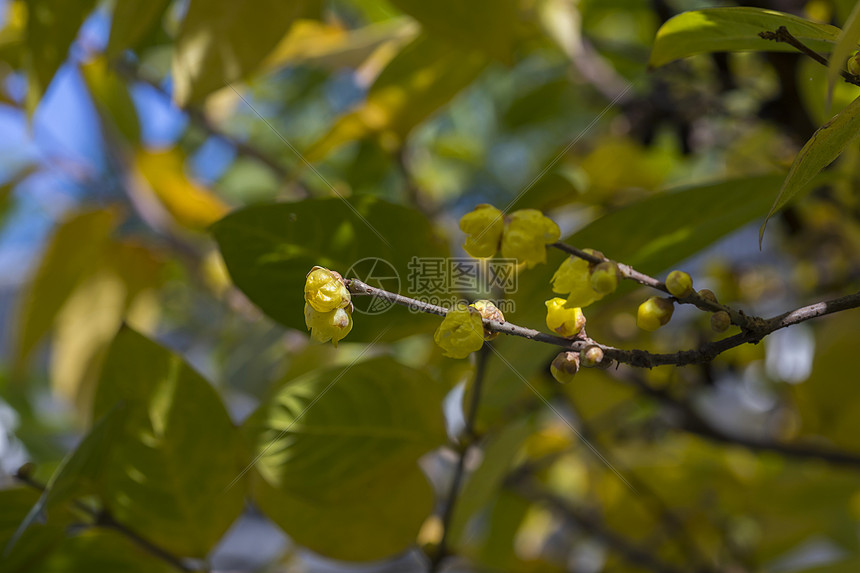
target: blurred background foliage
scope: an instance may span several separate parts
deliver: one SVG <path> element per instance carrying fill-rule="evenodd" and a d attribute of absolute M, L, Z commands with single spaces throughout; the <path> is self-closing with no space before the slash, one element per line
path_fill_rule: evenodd
<path fill-rule="evenodd" d="M 386 259 L 399 274 L 404 294 L 411 257 L 463 256 L 457 219 L 479 203 L 544 210 L 560 224 L 566 240 L 657 275 L 681 266 L 726 303 L 763 316 L 857 290 L 860 283 L 860 150 L 853 143 L 808 194 L 778 214 L 759 251 L 756 234 L 796 153 L 818 127 L 860 94 L 860 88 L 840 83 L 828 103 L 827 69 L 792 52 L 719 53 L 657 63 L 650 50 L 659 26 L 683 11 L 731 4 L 693 0 L 292 0 L 115 0 L 4 0 L 0 2 L 0 479 L 2 571 L 166 571 L 180 569 L 264 571 L 422 571 L 436 567 L 441 543 L 450 571 L 759 571 L 854 572 L 860 567 L 860 430 L 856 311 L 793 327 L 696 367 L 581 371 L 574 383 L 561 388 L 548 374 L 554 350 L 522 339 L 498 339 L 488 360 L 473 435 L 463 436 L 462 399 L 473 393 L 474 364 L 441 357 L 430 336 L 439 319 L 398 310 L 355 317 L 355 329 L 339 348 L 310 344 L 301 318 L 301 282 L 315 263 L 343 272 L 366 256 Z M 713 338 L 704 314 L 680 307 L 671 325 L 654 335 L 636 330 L 634 313 L 645 292 L 627 288 L 588 309 L 588 333 L 605 344 L 660 351 L 692 348 Z M 550 276 L 563 257 L 552 251 L 547 264 L 519 274 L 510 321 L 542 329 Z M 855 4 L 849 0 L 769 0 L 744 4 L 783 11 L 819 24 L 843 25 Z M 455 504 L 448 496 L 461 459 L 465 476 Z"/>

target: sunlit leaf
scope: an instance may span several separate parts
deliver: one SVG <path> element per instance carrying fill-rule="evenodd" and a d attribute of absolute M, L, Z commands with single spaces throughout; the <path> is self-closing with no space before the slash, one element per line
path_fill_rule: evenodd
<path fill-rule="evenodd" d="M 176 568 L 141 547 L 122 533 L 108 529 L 89 529 L 61 541 L 39 566 L 38 573 L 63 573 L 73 571 L 121 571 L 125 573 L 176 573 Z"/>
<path fill-rule="evenodd" d="M 241 481 L 231 484 L 241 473 L 239 435 L 215 389 L 178 356 L 128 328 L 123 328 L 110 347 L 96 391 L 93 414 L 96 418 L 120 403 L 127 407 L 123 430 L 114 437 L 115 445 L 104 464 L 100 494 L 106 506 L 115 518 L 163 547 L 180 555 L 203 558 L 209 552 L 241 512 L 245 489 Z"/>
<path fill-rule="evenodd" d="M 313 13 L 318 0 L 301 0 L 290 2 L 271 0 L 258 0 L 243 2 L 228 0 L 191 0 L 174 49 L 172 74 L 175 85 L 174 98 L 180 106 L 200 102 L 212 92 L 225 87 L 226 83 L 242 79 L 254 71 L 287 33 L 294 20 Z"/>
<path fill-rule="evenodd" d="M 836 159 L 849 144 L 860 136 L 860 98 L 857 98 L 832 119 L 817 130 L 798 153 L 772 206 L 760 230 L 759 241 L 761 243 L 768 220 L 801 192 L 808 191 L 815 176 Z"/>
<path fill-rule="evenodd" d="M 858 49 L 858 41 L 860 41 L 860 3 L 856 3 L 853 8 L 840 33 L 836 44 L 830 56 L 827 74 L 828 98 L 832 94 L 834 86 L 839 79 L 841 72 L 846 69 L 846 59 Z"/>
<path fill-rule="evenodd" d="M 30 511 L 41 497 L 39 491 L 25 486 L 0 490 L 0 506 L 3 510 L 0 514 L 0 555 L 2 559 L 4 572 L 15 573 L 33 571 L 61 541 L 65 535 L 66 523 L 54 514 L 50 523 L 35 523 L 26 530 L 11 548 L 6 547 Z"/>
<path fill-rule="evenodd" d="M 179 225 L 194 230 L 202 230 L 223 216 L 228 210 L 227 205 L 214 193 L 195 181 L 185 172 L 184 157 L 178 149 L 174 148 L 162 151 L 148 151 L 140 148 L 135 156 L 135 165 L 157 199 L 165 209 Z"/>
<path fill-rule="evenodd" d="M 17 346 L 15 360 L 17 368 L 23 367 L 36 346 L 49 331 L 58 313 L 75 288 L 96 266 L 110 235 L 118 221 L 117 213 L 110 210 L 99 210 L 75 214 L 59 226 L 47 246 L 29 288 L 25 292 L 20 308 Z"/>
<path fill-rule="evenodd" d="M 254 498 L 259 507 L 298 543 L 331 558 L 360 561 L 384 558 L 405 550 L 414 541 L 420 527 L 433 508 L 433 491 L 417 464 L 419 458 L 446 441 L 442 404 L 445 389 L 422 372 L 398 364 L 389 358 L 379 358 L 341 368 L 316 371 L 288 382 L 246 421 L 244 429 L 258 458 L 255 467 L 261 478 L 254 483 Z"/>
<path fill-rule="evenodd" d="M 409 269 L 413 257 L 439 258 L 447 255 L 428 220 L 419 212 L 367 196 L 343 200 L 338 198 L 306 200 L 294 203 L 263 204 L 235 211 L 213 226 L 213 232 L 234 283 L 269 316 L 282 324 L 305 332 L 303 289 L 306 276 L 313 266 L 320 265 L 394 292 L 418 294 L 413 288 L 414 272 Z M 422 313 L 411 313 L 405 308 L 367 297 L 355 297 L 354 327 L 345 341 L 371 341 L 382 335 L 386 339 L 422 332 L 437 325 L 438 319 Z M 420 294 L 441 294 L 436 290 Z"/>
<path fill-rule="evenodd" d="M 648 66 L 658 67 L 680 58 L 702 53 L 740 51 L 797 51 L 788 44 L 759 38 L 759 32 L 774 31 L 781 26 L 785 26 L 789 32 L 809 47 L 820 52 L 831 52 L 839 34 L 839 29 L 833 26 L 812 22 L 799 17 L 771 10 L 747 7 L 727 7 L 685 12 L 670 19 L 657 31 Z"/>
<path fill-rule="evenodd" d="M 418 32 L 417 26 L 410 19 L 402 18 L 387 21 L 351 30 L 331 24 L 310 20 L 298 20 L 279 44 L 267 57 L 261 68 L 268 70 L 301 63 L 333 69 L 348 67 L 356 68 L 382 46 L 391 43 L 398 45 L 412 39 Z"/>
<path fill-rule="evenodd" d="M 475 51 L 465 51 L 447 42 L 428 35 L 421 35 L 401 51 L 381 73 L 369 91 L 366 101 L 356 109 L 337 120 L 328 132 L 305 151 L 305 155 L 309 161 L 316 161 L 343 144 L 376 134 L 393 135 L 395 139 L 402 139 L 417 125 L 425 120 L 472 82 L 489 61 L 485 55 Z"/>

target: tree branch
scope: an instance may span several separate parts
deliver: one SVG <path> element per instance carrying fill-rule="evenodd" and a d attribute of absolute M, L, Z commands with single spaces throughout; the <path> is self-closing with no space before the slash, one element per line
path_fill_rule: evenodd
<path fill-rule="evenodd" d="M 774 31 L 765 31 L 758 33 L 761 38 L 778 42 L 787 43 L 799 51 L 825 67 L 829 67 L 829 63 L 826 58 L 810 48 L 790 33 L 785 26 L 780 26 Z M 845 81 L 854 85 L 860 86 L 860 77 L 850 73 L 844 69 L 839 72 Z"/>
<path fill-rule="evenodd" d="M 598 346 L 603 350 L 606 358 L 636 367 L 649 368 L 662 365 L 682 366 L 709 362 L 723 352 L 746 343 L 758 343 L 761 339 L 777 330 L 815 318 L 841 311 L 860 307 L 860 292 L 847 296 L 798 308 L 769 319 L 755 318 L 757 328 L 704 345 L 694 350 L 684 350 L 673 353 L 654 353 L 639 349 L 627 350 L 602 344 L 587 336 L 578 336 L 570 340 L 513 324 L 509 322 L 500 322 L 484 319 L 483 324 L 487 330 L 521 337 L 561 347 L 568 350 L 579 351 L 590 346 Z M 354 296 L 375 296 L 417 311 L 444 316 L 448 313 L 448 309 L 370 286 L 357 279 L 345 279 L 348 288 Z"/>
<path fill-rule="evenodd" d="M 178 570 L 186 572 L 197 570 L 185 564 L 183 560 L 151 541 L 135 532 L 116 520 L 105 510 L 96 510 L 78 501 L 74 501 L 75 508 L 90 516 L 93 520 L 93 526 L 113 530 L 124 536 L 146 552 L 167 563 Z M 14 476 L 18 481 L 41 492 L 46 491 L 46 486 L 36 481 L 26 472 L 19 470 Z"/>
<path fill-rule="evenodd" d="M 451 483 L 442 513 L 441 518 L 443 530 L 436 552 L 432 555 L 428 569 L 428 573 L 434 573 L 439 570 L 440 565 L 449 554 L 448 548 L 450 527 L 465 472 L 465 463 L 468 452 L 477 439 L 475 432 L 475 426 L 486 367 L 486 363 L 489 356 L 489 349 L 486 345 L 478 352 L 475 376 L 467 411 L 465 415 L 465 424 L 460 442 L 458 446 L 458 457 Z"/>

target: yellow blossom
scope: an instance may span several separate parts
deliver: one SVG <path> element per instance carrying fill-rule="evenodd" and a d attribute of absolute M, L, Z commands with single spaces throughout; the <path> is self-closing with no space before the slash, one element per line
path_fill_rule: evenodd
<path fill-rule="evenodd" d="M 315 266 L 307 276 L 304 291 L 305 300 L 314 310 L 323 313 L 348 306 L 351 301 L 351 296 L 340 275 L 323 267 Z"/>
<path fill-rule="evenodd" d="M 484 342 L 484 330 L 480 312 L 475 309 L 462 304 L 450 309 L 435 333 L 434 340 L 443 350 L 443 355 L 453 358 L 466 358 L 473 352 L 479 350 Z"/>
<path fill-rule="evenodd" d="M 305 320 L 307 328 L 311 331 L 311 338 L 318 342 L 324 343 L 331 340 L 336 348 L 339 341 L 345 337 L 351 330 L 353 325 L 352 316 L 352 307 L 339 308 L 326 312 L 320 312 L 315 309 L 307 302 L 304 308 Z"/>
<path fill-rule="evenodd" d="M 524 209 L 513 212 L 506 218 L 501 245 L 501 252 L 503 257 L 516 259 L 530 268 L 546 261 L 546 245 L 557 241 L 560 237 L 560 230 L 556 223 L 542 214 L 538 209 Z"/>
<path fill-rule="evenodd" d="M 473 257 L 480 258 L 486 258 L 494 256 L 499 247 L 504 227 L 504 222 L 502 212 L 493 206 L 486 204 L 480 204 L 472 211 L 461 218 L 459 224 L 461 230 L 468 235 L 463 246 L 467 253 Z"/>

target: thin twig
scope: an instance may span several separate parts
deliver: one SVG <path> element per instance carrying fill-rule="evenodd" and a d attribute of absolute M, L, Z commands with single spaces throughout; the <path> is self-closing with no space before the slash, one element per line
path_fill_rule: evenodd
<path fill-rule="evenodd" d="M 756 319 L 757 328 L 706 344 L 695 350 L 684 350 L 671 353 L 654 353 L 639 349 L 627 350 L 602 344 L 587 336 L 578 336 L 570 340 L 506 322 L 500 322 L 484 319 L 483 324 L 487 330 L 520 337 L 561 347 L 569 350 L 578 351 L 590 346 L 598 346 L 603 350 L 606 358 L 636 367 L 647 368 L 663 365 L 685 365 L 707 363 L 729 349 L 748 343 L 757 343 L 766 336 L 777 330 L 815 318 L 841 311 L 860 307 L 860 292 L 846 296 L 802 307 L 768 319 Z M 357 279 L 346 279 L 348 288 L 353 295 L 375 296 L 417 311 L 444 316 L 448 313 L 448 309 L 370 286 Z"/>
<path fill-rule="evenodd" d="M 121 534 L 147 552 L 183 572 L 196 571 L 184 563 L 182 559 L 135 532 L 116 520 L 107 510 L 96 510 L 77 500 L 74 503 L 75 508 L 93 518 L 92 526 L 113 530 Z M 25 472 L 19 471 L 13 476 L 21 483 L 41 492 L 46 491 L 46 486 L 35 480 Z"/>
<path fill-rule="evenodd" d="M 761 38 L 778 42 L 787 43 L 799 51 L 823 66 L 828 67 L 829 63 L 826 58 L 810 48 L 790 33 L 785 26 L 780 26 L 774 31 L 765 31 L 758 33 Z M 845 81 L 854 85 L 860 86 L 860 77 L 849 72 L 843 69 L 839 73 Z"/>
<path fill-rule="evenodd" d="M 655 278 L 640 272 L 630 266 L 607 258 L 594 255 L 561 242 L 557 242 L 549 245 L 557 249 L 594 264 L 605 262 L 615 262 L 623 278 L 627 279 L 671 295 L 665 283 Z M 728 313 L 733 323 L 745 331 L 755 331 L 763 326 L 763 319 L 746 315 L 742 312 L 704 297 L 694 290 L 691 294 L 683 298 L 673 297 L 678 303 L 695 305 L 697 308 L 711 312 L 724 311 Z"/>
<path fill-rule="evenodd" d="M 471 447 L 476 442 L 475 426 L 489 351 L 488 343 L 477 353 L 477 361 L 474 381 L 468 406 L 468 410 L 465 414 L 465 423 L 460 442 L 458 446 L 459 453 L 452 480 L 441 516 L 442 528 L 442 535 L 435 553 L 431 559 L 428 573 L 435 573 L 443 561 L 448 555 L 449 534 L 451 523 L 465 472 L 465 465 L 466 457 Z"/>

